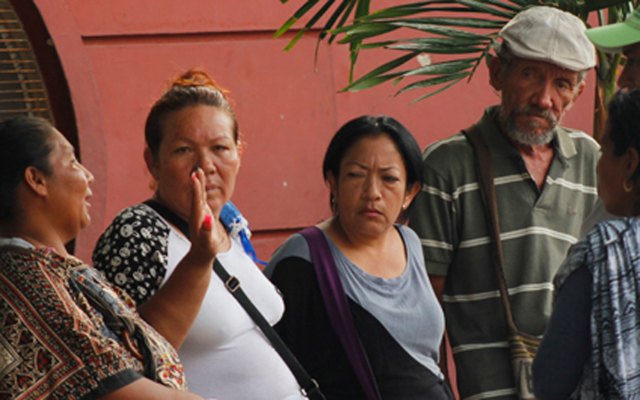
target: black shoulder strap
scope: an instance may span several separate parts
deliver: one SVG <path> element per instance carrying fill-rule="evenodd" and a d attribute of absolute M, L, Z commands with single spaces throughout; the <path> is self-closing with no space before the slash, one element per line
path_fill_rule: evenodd
<path fill-rule="evenodd" d="M 143 202 L 143 203 L 151 208 L 155 211 L 167 221 L 169 222 L 181 231 L 185 236 L 189 237 L 189 229 L 188 222 L 183 219 L 175 213 L 159 202 L 154 199 L 149 199 Z"/>
<path fill-rule="evenodd" d="M 329 319 L 334 330 L 353 369 L 357 379 L 365 394 L 367 400 L 380 400 L 381 396 L 367 355 L 355 325 L 344 289 L 328 243 L 320 228 L 313 226 L 304 229 L 300 233 L 307 241 L 312 261 L 320 290 Z"/>
<path fill-rule="evenodd" d="M 514 332 L 518 331 L 513 315 L 504 272 L 504 258 L 501 238 L 500 237 L 500 226 L 494 180 L 493 168 L 488 147 L 482 138 L 480 130 L 476 124 L 462 131 L 472 146 L 474 150 L 479 188 L 484 206 L 486 219 L 490 230 L 490 235 L 492 239 L 492 252 L 494 260 L 495 271 L 502 303 L 506 318 L 510 331 Z"/>
<path fill-rule="evenodd" d="M 251 301 L 242 289 L 240 282 L 236 277 L 229 274 L 217 258 L 213 264 L 213 271 L 220 277 L 226 288 L 256 324 L 271 343 L 275 350 L 287 365 L 296 379 L 301 388 L 302 393 L 308 398 L 314 400 L 325 400 L 324 395 L 320 391 L 318 383 L 308 375 L 306 371 L 270 324 L 264 317 Z M 181 218 L 166 207 L 155 200 L 151 199 L 143 202 L 153 209 L 164 218 L 178 228 L 185 236 L 189 237 L 189 233 L 188 224 Z"/>
<path fill-rule="evenodd" d="M 234 276 L 230 275 L 218 260 L 216 259 L 213 266 L 214 271 L 224 283 L 227 289 L 244 309 L 258 326 L 271 343 L 280 356 L 287 365 L 295 377 L 301 387 L 302 393 L 310 399 L 325 400 L 324 396 L 320 391 L 318 383 L 310 377 L 304 368 L 282 340 L 275 330 L 263 316 L 247 296 L 242 289 L 239 280 Z"/>

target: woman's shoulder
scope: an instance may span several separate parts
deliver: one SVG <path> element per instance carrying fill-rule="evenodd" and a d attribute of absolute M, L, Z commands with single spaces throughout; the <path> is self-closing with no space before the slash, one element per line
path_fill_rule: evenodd
<path fill-rule="evenodd" d="M 3 275 L 7 281 L 11 282 L 15 285 L 18 280 L 24 280 L 27 286 L 29 281 L 39 279 L 46 274 L 52 271 L 58 271 L 62 272 L 64 269 L 64 258 L 57 256 L 53 252 L 46 249 L 34 249 L 8 245 L 4 245 L 0 247 L 0 275 Z"/>
<path fill-rule="evenodd" d="M 406 248 L 408 254 L 416 254 L 420 256 L 420 259 L 423 259 L 422 252 L 422 248 L 421 244 L 420 239 L 415 231 L 409 227 L 405 225 L 400 224 L 396 224 L 396 228 L 397 228 L 401 236 Z"/>
<path fill-rule="evenodd" d="M 267 276 L 271 276 L 273 272 L 282 261 L 291 258 L 298 258 L 310 263 L 311 261 L 309 246 L 305 238 L 300 233 L 296 233 L 289 237 L 274 253 L 264 271 Z"/>
<path fill-rule="evenodd" d="M 591 271 L 599 265 L 607 256 L 607 248 L 613 246 L 624 246 L 627 251 L 633 251 L 640 252 L 640 243 L 637 238 L 640 233 L 640 219 L 628 218 L 614 218 L 600 222 L 589 231 L 586 236 L 571 247 L 566 257 L 554 279 L 554 283 L 556 287 L 560 287 L 569 276 L 575 271 L 583 266 Z M 636 247 L 634 251 L 632 247 Z"/>
<path fill-rule="evenodd" d="M 614 218 L 608 219 L 597 224 L 587 235 L 592 240 L 600 240 L 609 242 L 629 234 L 635 234 L 640 228 L 640 219 L 636 217 L 618 217 Z"/>
<path fill-rule="evenodd" d="M 620 217 L 606 220 L 599 223 L 589 232 L 581 242 L 583 247 L 588 247 L 595 258 L 600 259 L 606 256 L 605 248 L 611 246 L 625 246 L 629 250 L 638 249 L 639 245 L 638 236 L 640 232 L 640 219 L 633 217 Z"/>
<path fill-rule="evenodd" d="M 94 251 L 94 256 L 100 250 L 106 247 L 111 248 L 114 243 L 119 243 L 123 241 L 146 242 L 151 242 L 158 240 L 165 242 L 170 230 L 169 225 L 150 207 L 143 203 L 140 203 L 124 209 L 115 217 L 99 238 Z"/>
<path fill-rule="evenodd" d="M 111 283 L 125 290 L 139 303 L 146 301 L 159 287 L 167 272 L 167 265 L 169 261 L 170 234 L 171 228 L 151 208 L 144 204 L 138 204 L 122 210 L 97 241 L 93 251 L 92 259 L 94 267 L 102 271 Z"/>
<path fill-rule="evenodd" d="M 402 224 L 395 224 L 396 227 L 406 242 L 411 242 L 411 244 L 419 244 L 420 240 L 417 234 L 413 229 L 406 225 Z"/>

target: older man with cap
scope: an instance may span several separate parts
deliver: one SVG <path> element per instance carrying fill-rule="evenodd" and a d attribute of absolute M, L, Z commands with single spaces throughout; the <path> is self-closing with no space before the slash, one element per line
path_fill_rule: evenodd
<path fill-rule="evenodd" d="M 536 336 L 544 334 L 552 306 L 552 280 L 570 245 L 577 242 L 582 221 L 593 209 L 597 199 L 595 168 L 598 152 L 598 144 L 583 132 L 560 127 L 558 123 L 583 91 L 586 72 L 595 65 L 595 49 L 586 36 L 584 23 L 575 16 L 551 7 L 538 6 L 526 9 L 513 18 L 500 32 L 502 41 L 489 65 L 491 87 L 501 93 L 501 103 L 486 110 L 480 121 L 465 131 L 480 138 L 488 147 L 493 171 L 504 257 L 504 272 L 515 323 L 520 330 Z M 508 330 L 500 297 L 492 254 L 491 239 L 478 183 L 474 151 L 463 132 L 428 147 L 424 155 L 424 186 L 410 214 L 410 225 L 421 237 L 427 267 L 437 292 L 441 294 L 457 371 L 459 393 L 463 399 L 505 399 L 528 398 L 516 387 L 507 338 Z"/>

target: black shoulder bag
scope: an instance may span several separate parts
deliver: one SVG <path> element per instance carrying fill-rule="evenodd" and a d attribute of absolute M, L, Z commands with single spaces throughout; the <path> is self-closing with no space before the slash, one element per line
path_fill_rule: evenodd
<path fill-rule="evenodd" d="M 502 244 L 500 237 L 500 225 L 491 158 L 487 146 L 480 136 L 480 130 L 474 125 L 463 132 L 474 149 L 479 187 L 484 205 L 486 217 L 492 240 L 492 252 L 499 291 L 508 327 L 508 338 L 515 383 L 519 399 L 525 400 L 534 399 L 532 377 L 532 365 L 535 354 L 541 342 L 539 338 L 519 330 L 514 319 L 504 273 L 504 260 Z"/>

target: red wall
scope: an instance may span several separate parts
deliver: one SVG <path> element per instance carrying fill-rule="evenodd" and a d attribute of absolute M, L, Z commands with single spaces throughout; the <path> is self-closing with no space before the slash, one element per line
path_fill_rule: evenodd
<path fill-rule="evenodd" d="M 320 171 L 321 159 L 330 138 L 340 125 L 353 117 L 367 113 L 391 115 L 407 125 L 423 147 L 436 140 L 450 135 L 478 119 L 485 107 L 500 100 L 487 83 L 486 69 L 482 68 L 470 84 L 463 84 L 425 101 L 413 103 L 419 92 L 392 97 L 396 89 L 390 85 L 358 93 L 336 94 L 348 82 L 348 50 L 342 46 L 320 46 L 318 61 L 314 64 L 315 38 L 307 36 L 290 52 L 283 52 L 287 39 L 273 39 L 272 34 L 302 1 L 281 5 L 277 0 L 135 0 L 88 1 L 84 0 L 35 0 L 60 58 L 70 91 L 77 125 L 82 160 L 95 174 L 92 225 L 78 238 L 76 254 L 87 260 L 97 237 L 120 209 L 149 197 L 149 177 L 143 162 L 143 124 L 150 106 L 163 92 L 172 78 L 191 67 L 200 67 L 206 70 L 221 84 L 231 90 L 241 130 L 246 143 L 238 184 L 233 200 L 250 220 L 259 256 L 266 260 L 283 239 L 298 228 L 318 222 L 329 215 L 327 194 Z M 566 125 L 591 131 L 593 102 L 593 76 L 589 76 L 587 90 L 565 120 Z M 363 55 L 358 71 L 363 73 L 390 56 L 387 52 Z M 379 7 L 393 2 L 378 1 Z"/>

